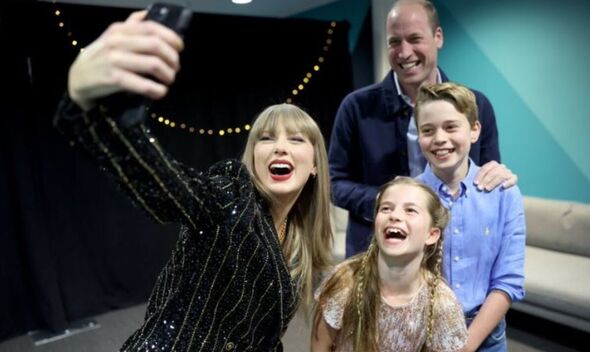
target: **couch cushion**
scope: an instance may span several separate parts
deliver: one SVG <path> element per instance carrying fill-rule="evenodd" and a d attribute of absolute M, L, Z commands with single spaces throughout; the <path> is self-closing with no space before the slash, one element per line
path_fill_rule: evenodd
<path fill-rule="evenodd" d="M 334 227 L 334 231 L 340 233 L 345 233 L 346 231 L 348 219 L 348 211 L 342 208 L 332 205 L 331 208 L 332 223 Z"/>
<path fill-rule="evenodd" d="M 334 237 L 334 244 L 333 253 L 334 257 L 338 262 L 344 259 L 345 255 L 346 231 L 347 224 L 348 218 L 348 212 L 344 209 L 331 205 L 331 221 L 332 229 Z"/>
<path fill-rule="evenodd" d="M 557 252 L 527 245 L 525 263 L 525 288 L 526 292 L 525 301 L 546 308 L 590 320 L 590 280 L 587 279 L 590 272 L 590 258 L 581 256 Z"/>
<path fill-rule="evenodd" d="M 525 197 L 524 201 L 527 230 L 527 244 L 543 248 L 590 257 L 590 205 L 568 201 L 560 201 L 544 199 L 532 197 Z"/>

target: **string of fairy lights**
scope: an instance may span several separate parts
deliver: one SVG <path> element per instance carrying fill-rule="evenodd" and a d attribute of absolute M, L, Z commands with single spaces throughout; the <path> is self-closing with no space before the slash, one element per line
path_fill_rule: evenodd
<path fill-rule="evenodd" d="M 325 36 L 320 53 L 316 57 L 308 68 L 302 78 L 293 84 L 288 96 L 284 101 L 289 104 L 293 103 L 295 97 L 303 93 L 307 86 L 312 83 L 312 78 L 320 72 L 326 62 L 326 57 L 330 51 L 333 41 L 333 36 L 337 26 L 336 22 L 331 22 L 325 33 Z M 193 134 L 205 136 L 228 136 L 243 133 L 247 133 L 251 127 L 248 123 L 237 127 L 229 127 L 221 129 L 213 129 L 193 126 L 185 122 L 180 122 L 172 116 L 167 116 L 153 112 L 149 115 L 155 122 L 159 123 L 168 128 L 179 129 L 187 132 Z M 59 9 L 56 0 L 51 0 L 54 7 L 53 12 L 55 17 L 57 26 L 64 32 L 72 47 L 83 53 L 84 48 L 75 37 L 71 29 L 67 24 L 62 10 Z"/>

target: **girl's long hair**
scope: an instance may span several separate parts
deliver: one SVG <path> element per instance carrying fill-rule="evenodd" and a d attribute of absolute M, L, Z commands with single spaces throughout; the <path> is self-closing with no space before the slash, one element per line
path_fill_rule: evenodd
<path fill-rule="evenodd" d="M 331 251 L 333 243 L 333 237 L 330 225 L 330 190 L 327 155 L 323 136 L 316 122 L 303 110 L 292 104 L 278 104 L 266 108 L 256 119 L 249 134 L 247 143 L 241 160 L 246 166 L 252 176 L 253 182 L 260 194 L 272 205 L 275 201 L 272 195 L 259 179 L 255 172 L 254 159 L 254 146 L 263 132 L 275 132 L 281 122 L 288 132 L 300 132 L 309 139 L 314 148 L 314 160 L 317 171 L 316 177 L 310 177 L 289 214 L 287 233 L 283 247 L 283 252 L 290 270 L 291 277 L 298 282 L 299 294 L 306 311 L 311 307 L 313 300 L 313 285 L 320 273 L 328 268 L 332 263 Z"/>
<path fill-rule="evenodd" d="M 381 304 L 380 284 L 377 261 L 379 250 L 374 235 L 367 251 L 357 255 L 343 262 L 324 285 L 315 310 L 314 323 L 316 327 L 322 317 L 322 309 L 330 298 L 347 288 L 351 288 L 345 304 L 341 329 L 336 340 L 337 345 L 349 339 L 355 352 L 377 352 L 379 339 L 378 328 L 379 305 Z M 423 190 L 427 197 L 427 206 L 431 219 L 431 227 L 440 229 L 441 235 L 436 243 L 425 247 L 425 252 L 422 263 L 423 276 L 429 286 L 429 304 L 426 311 L 427 335 L 425 347 L 431 345 L 433 326 L 435 318 L 434 307 L 436 303 L 436 292 L 441 279 L 443 233 L 449 219 L 449 213 L 440 201 L 437 195 L 427 186 L 411 178 L 405 177 L 398 177 L 381 187 L 376 199 L 375 208 L 376 213 L 384 193 L 389 188 L 400 184 L 413 186 Z"/>

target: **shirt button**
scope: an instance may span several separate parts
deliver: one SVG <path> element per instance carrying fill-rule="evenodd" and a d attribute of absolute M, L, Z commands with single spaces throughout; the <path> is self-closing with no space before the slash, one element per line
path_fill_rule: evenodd
<path fill-rule="evenodd" d="M 228 342 L 225 347 L 226 352 L 227 351 L 231 351 L 233 350 L 235 346 L 233 342 Z"/>
<path fill-rule="evenodd" d="M 456 234 L 459 234 L 460 232 L 458 228 L 455 228 L 453 232 Z"/>
<path fill-rule="evenodd" d="M 455 286 L 456 288 L 460 288 L 461 286 L 461 285 L 457 283 Z"/>
<path fill-rule="evenodd" d="M 455 256 L 454 259 L 455 262 L 457 262 L 461 259 L 460 258 L 459 256 Z"/>

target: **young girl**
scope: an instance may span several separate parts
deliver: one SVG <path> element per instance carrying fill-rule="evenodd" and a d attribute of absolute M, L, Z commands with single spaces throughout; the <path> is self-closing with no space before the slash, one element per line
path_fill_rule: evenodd
<path fill-rule="evenodd" d="M 316 294 L 317 306 L 312 337 L 312 351 L 361 351 L 365 352 L 388 351 L 460 351 L 466 343 L 467 333 L 462 310 L 450 288 L 441 280 L 442 234 L 448 220 L 448 212 L 433 192 L 427 187 L 411 178 L 399 177 L 381 187 L 376 200 L 374 235 L 367 251 L 347 260 L 336 267 L 330 277 L 326 279 Z"/>

